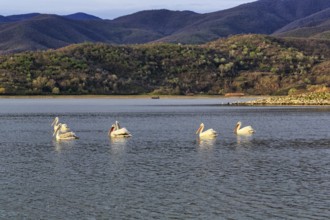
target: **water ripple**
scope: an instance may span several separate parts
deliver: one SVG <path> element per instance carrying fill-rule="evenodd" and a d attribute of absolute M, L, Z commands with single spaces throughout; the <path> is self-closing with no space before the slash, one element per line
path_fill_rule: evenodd
<path fill-rule="evenodd" d="M 86 110 L 97 109 L 91 112 L 80 110 L 87 102 L 79 101 L 72 105 L 67 102 L 55 102 L 65 109 L 62 113 L 59 109 L 50 112 L 52 105 L 43 110 L 42 105 L 38 106 L 40 113 L 26 111 L 1 113 L 0 142 L 0 218 L 5 219 L 327 219 L 330 214 L 329 186 L 330 180 L 330 137 L 328 131 L 330 111 L 324 108 L 260 108 L 220 107 L 212 105 L 182 105 L 154 106 L 150 103 L 133 108 L 129 103 L 123 106 L 109 105 L 100 100 L 92 102 L 97 106 L 89 106 Z M 54 117 L 59 115 L 76 133 L 81 139 L 68 142 L 57 142 L 53 140 L 51 122 Z M 113 139 L 108 137 L 107 132 L 110 126 L 117 119 L 132 132 L 133 137 L 124 139 Z M 201 140 L 194 134 L 201 121 L 219 132 L 219 137 L 211 140 Z M 256 128 L 257 133 L 251 136 L 237 136 L 232 133 L 233 127 L 238 120 L 250 123 Z"/>

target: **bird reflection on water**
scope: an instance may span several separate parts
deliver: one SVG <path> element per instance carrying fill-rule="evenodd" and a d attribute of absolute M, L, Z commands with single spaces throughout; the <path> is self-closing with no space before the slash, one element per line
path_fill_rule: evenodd
<path fill-rule="evenodd" d="M 253 136 L 252 134 L 248 134 L 246 135 L 237 135 L 236 137 L 237 139 L 237 143 L 239 146 L 250 145 L 252 140 L 253 140 Z"/>
<path fill-rule="evenodd" d="M 75 143 L 75 141 L 59 141 L 53 140 L 52 142 L 56 152 L 61 152 L 63 150 L 68 149 L 72 149 L 70 148 L 74 147 Z"/>
<path fill-rule="evenodd" d="M 208 149 L 213 148 L 213 147 L 216 142 L 216 138 L 197 138 L 197 142 L 200 148 L 203 149 Z"/>
<path fill-rule="evenodd" d="M 125 152 L 127 143 L 129 139 L 130 138 L 124 137 L 113 137 L 109 138 L 110 148 L 111 146 L 111 152 L 115 154 L 119 154 Z"/>

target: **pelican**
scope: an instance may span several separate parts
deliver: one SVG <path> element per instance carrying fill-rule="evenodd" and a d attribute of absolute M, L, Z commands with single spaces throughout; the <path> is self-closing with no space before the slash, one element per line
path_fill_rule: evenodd
<path fill-rule="evenodd" d="M 203 122 L 202 124 L 201 122 L 200 126 L 196 132 L 196 134 L 199 134 L 199 137 L 202 138 L 213 138 L 217 136 L 217 132 L 214 130 L 212 128 L 207 130 L 203 132 L 204 126 Z"/>
<path fill-rule="evenodd" d="M 242 123 L 239 120 L 239 123 L 238 121 L 234 130 L 234 133 L 238 135 L 249 135 L 255 132 L 255 130 L 250 126 L 248 126 L 241 128 Z"/>
<path fill-rule="evenodd" d="M 62 133 L 61 130 L 62 125 L 63 124 L 59 123 L 56 129 L 53 134 L 54 137 L 55 135 L 55 139 L 58 141 L 64 140 L 68 140 L 79 139 L 75 134 L 74 132 L 68 132 Z"/>
<path fill-rule="evenodd" d="M 114 137 L 130 137 L 132 136 L 130 132 L 125 128 L 121 128 L 118 121 L 116 121 L 115 124 L 112 125 L 108 133 L 109 136 Z"/>
<path fill-rule="evenodd" d="M 59 119 L 57 116 L 52 123 L 51 126 L 55 127 L 54 128 L 54 134 L 57 129 L 59 125 Z M 66 125 L 68 124 L 60 124 L 62 125 L 61 128 L 60 132 L 69 132 L 70 130 L 70 128 Z"/>

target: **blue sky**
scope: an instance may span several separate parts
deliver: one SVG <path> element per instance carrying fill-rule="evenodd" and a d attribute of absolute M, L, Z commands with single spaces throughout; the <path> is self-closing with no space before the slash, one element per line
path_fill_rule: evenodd
<path fill-rule="evenodd" d="M 97 16 L 106 19 L 111 19 L 143 10 L 158 9 L 181 10 L 189 10 L 201 13 L 213 12 L 233 7 L 246 3 L 257 1 L 255 0 L 0 0 L 0 15 L 6 16 L 9 15 L 30 13 L 35 12 L 51 14 L 65 15 L 77 12 L 83 12 Z"/>

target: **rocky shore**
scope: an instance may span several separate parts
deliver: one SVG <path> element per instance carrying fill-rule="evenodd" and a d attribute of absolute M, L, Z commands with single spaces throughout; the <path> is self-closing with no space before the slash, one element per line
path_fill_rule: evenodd
<path fill-rule="evenodd" d="M 239 104 L 246 105 L 330 105 L 330 92 L 309 92 L 311 93 L 307 93 L 296 95 L 283 96 L 277 97 L 273 97 L 245 102 Z"/>

